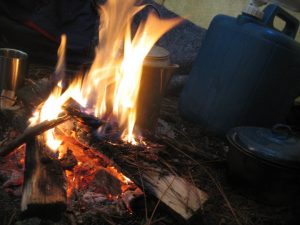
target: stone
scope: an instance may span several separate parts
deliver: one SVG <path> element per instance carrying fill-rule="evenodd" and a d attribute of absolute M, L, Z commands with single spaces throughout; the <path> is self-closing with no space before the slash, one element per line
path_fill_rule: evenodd
<path fill-rule="evenodd" d="M 206 29 L 200 27 L 188 20 L 184 19 L 182 23 L 167 33 L 159 40 L 157 44 L 162 47 L 168 50 L 170 53 L 171 62 L 179 65 L 180 67 L 178 72 L 182 74 L 186 74 L 190 72 L 193 62 L 194 62 L 206 33 Z M 152 0 L 144 0 L 142 3 L 149 4 L 155 8 L 159 13 L 162 18 L 170 18 L 177 17 L 178 15 Z M 151 9 L 151 7 L 148 7 L 136 16 L 135 21 L 136 25 L 140 21 L 146 18 L 147 15 Z"/>

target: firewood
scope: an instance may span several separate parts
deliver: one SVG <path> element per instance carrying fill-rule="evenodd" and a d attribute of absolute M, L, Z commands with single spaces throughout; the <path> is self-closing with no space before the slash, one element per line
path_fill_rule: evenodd
<path fill-rule="evenodd" d="M 62 137 L 65 143 L 71 140 L 78 143 L 78 145 L 95 150 L 101 153 L 105 159 L 107 158 L 114 162 L 117 168 L 137 185 L 146 193 L 153 196 L 176 215 L 183 219 L 186 223 L 188 221 L 202 209 L 203 205 L 208 200 L 208 195 L 204 192 L 189 182 L 173 173 L 167 166 L 160 162 L 164 160 L 159 158 L 145 147 L 141 146 L 134 146 L 129 144 L 121 143 L 119 144 L 102 141 L 96 141 L 92 135 L 86 135 L 79 130 L 78 125 L 70 120 L 56 127 L 57 134 L 58 134 Z M 75 130 L 71 127 L 76 126 Z"/>
<path fill-rule="evenodd" d="M 27 85 L 22 88 L 18 90 L 16 94 L 18 99 L 22 101 L 25 105 L 31 107 L 35 107 L 45 100 L 50 93 L 53 89 L 54 86 L 52 81 L 51 80 L 47 78 L 43 78 L 34 83 Z"/>
<path fill-rule="evenodd" d="M 66 185 L 65 176 L 59 160 L 52 156 L 53 154 L 49 148 L 45 144 L 43 135 L 39 135 L 26 143 L 26 152 L 25 165 L 24 178 L 23 191 L 21 205 L 21 211 L 26 215 L 50 218 L 55 218 L 66 209 L 67 202 L 66 191 Z"/>
<path fill-rule="evenodd" d="M 53 128 L 69 119 L 69 115 L 64 115 L 56 119 L 49 121 L 45 121 L 34 126 L 30 127 L 29 127 L 19 136 L 11 142 L 4 146 L 0 148 L 0 157 L 6 156 L 7 155 L 15 149 L 22 145 L 23 144 L 27 141 L 44 132 L 52 128 Z"/>
<path fill-rule="evenodd" d="M 77 102 L 71 97 L 65 102 L 62 108 L 64 109 L 65 113 L 69 115 L 73 118 L 93 128 L 97 128 L 106 123 L 107 122 L 90 114 L 84 113 L 85 109 Z"/>
<path fill-rule="evenodd" d="M 15 110 L 13 109 L 17 107 L 14 107 L 14 105 L 16 100 L 15 93 L 14 91 L 8 90 L 3 89 L 1 93 L 0 100 L 0 109 L 1 111 L 6 109 L 10 109 Z"/>
<path fill-rule="evenodd" d="M 160 171 L 142 171 L 142 177 L 146 190 L 156 197 L 162 202 L 179 215 L 187 221 L 193 217 L 195 213 L 200 212 L 202 208 L 204 203 L 208 200 L 208 195 L 203 191 L 199 189 L 195 186 L 188 182 L 184 179 L 178 176 L 160 170 Z"/>
<path fill-rule="evenodd" d="M 63 108 L 67 114 L 76 119 L 84 123 L 85 124 L 87 124 L 92 127 L 97 128 L 106 123 L 105 122 L 105 121 L 98 118 L 92 115 L 89 115 L 85 113 L 81 112 L 80 108 L 75 106 L 67 105 L 69 106 L 64 106 Z"/>

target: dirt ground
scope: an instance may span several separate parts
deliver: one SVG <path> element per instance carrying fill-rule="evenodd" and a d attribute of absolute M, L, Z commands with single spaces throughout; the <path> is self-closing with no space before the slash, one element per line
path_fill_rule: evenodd
<path fill-rule="evenodd" d="M 209 200 L 204 204 L 202 212 L 198 212 L 197 219 L 190 224 L 217 225 L 294 225 L 300 224 L 300 211 L 299 207 L 291 206 L 269 206 L 253 199 L 247 195 L 240 189 L 228 181 L 227 170 L 226 155 L 229 148 L 226 140 L 214 136 L 206 132 L 198 126 L 183 120 L 180 116 L 177 107 L 178 97 L 169 96 L 163 99 L 159 122 L 161 137 L 169 148 L 170 154 L 167 158 L 169 163 L 174 169 L 179 174 L 209 194 Z M 5 225 L 10 225 L 14 224 L 18 225 L 57 224 L 87 224 L 91 225 L 95 224 L 178 224 L 179 222 L 163 209 L 158 208 L 152 212 L 150 207 L 147 216 L 145 211 L 139 211 L 123 217 L 114 217 L 107 214 L 103 214 L 99 213 L 95 214 L 88 211 L 82 212 L 77 209 L 68 209 L 64 214 L 60 221 L 53 221 L 36 218 L 22 218 L 20 211 L 21 187 L 17 188 L 12 192 L 8 191 L 4 186 L 5 177 L 1 176 L 0 181 L 0 224 Z M 7 114 L 0 113 L 0 141 L 13 134 L 15 129 L 11 121 L 7 119 Z M 38 65 L 31 65 L 30 70 L 30 76 L 32 80 L 37 80 L 52 73 L 52 68 Z M 0 168 L 4 160 L 0 158 Z"/>

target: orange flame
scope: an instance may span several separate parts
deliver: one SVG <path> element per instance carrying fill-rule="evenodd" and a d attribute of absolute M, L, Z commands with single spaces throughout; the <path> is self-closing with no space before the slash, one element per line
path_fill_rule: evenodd
<path fill-rule="evenodd" d="M 136 119 L 137 99 L 139 91 L 143 62 L 148 53 L 156 42 L 162 35 L 180 22 L 180 18 L 164 20 L 159 19 L 155 13 L 151 13 L 146 21 L 140 25 L 134 37 L 132 37 L 131 23 L 134 15 L 144 8 L 144 6 L 135 6 L 135 0 L 130 0 L 122 1 L 122 5 L 119 0 L 109 0 L 104 6 L 99 9 L 102 16 L 101 25 L 99 36 L 100 42 L 96 50 L 96 56 L 90 71 L 86 76 L 83 85 L 83 94 L 88 101 L 88 104 L 93 106 L 95 115 L 101 117 L 108 113 L 112 112 L 112 116 L 123 130 L 122 138 L 126 141 L 135 144 L 134 128 Z"/>
<path fill-rule="evenodd" d="M 135 6 L 136 0 L 108 0 L 105 5 L 100 7 L 101 23 L 99 34 L 99 38 L 100 42 L 96 49 L 96 54 L 90 70 L 85 76 L 82 83 L 80 79 L 76 80 L 63 94 L 61 88 L 57 86 L 38 114 L 38 119 L 33 119 L 35 123 L 56 118 L 62 111 L 63 104 L 71 97 L 89 109 L 98 117 L 106 117 L 113 121 L 118 122 L 120 128 L 123 132 L 122 137 L 123 140 L 133 144 L 137 143 L 134 132 L 136 116 L 137 100 L 142 72 L 143 62 L 148 53 L 160 37 L 169 30 L 181 22 L 179 18 L 161 20 L 154 12 L 150 13 L 146 21 L 141 23 L 133 37 L 131 27 L 134 16 L 145 7 L 143 6 Z M 66 39 L 62 38 L 61 44 L 59 51 L 60 57 L 57 66 L 56 73 L 64 68 L 64 60 Z M 53 137 L 53 130 L 47 131 L 48 145 L 55 151 L 61 142 Z"/>

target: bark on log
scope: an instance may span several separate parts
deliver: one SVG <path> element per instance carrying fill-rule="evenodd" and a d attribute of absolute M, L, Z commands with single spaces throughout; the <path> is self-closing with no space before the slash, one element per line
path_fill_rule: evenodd
<path fill-rule="evenodd" d="M 39 80 L 38 79 L 37 83 L 31 84 L 26 86 L 22 88 L 17 91 L 17 95 L 18 99 L 22 101 L 27 107 L 35 107 L 38 105 L 48 97 L 52 90 L 54 86 L 52 81 L 48 78 L 44 78 Z"/>
<path fill-rule="evenodd" d="M 171 172 L 169 168 L 162 163 L 163 159 L 153 157 L 151 150 L 124 144 L 112 144 L 108 142 L 98 141 L 92 140 L 94 139 L 90 133 L 91 131 L 87 129 L 72 129 L 72 126 L 76 126 L 76 122 L 69 121 L 56 127 L 56 132 L 63 137 L 64 143 L 71 141 L 74 145 L 77 141 L 78 145 L 93 149 L 103 154 L 104 158 L 109 159 L 115 163 L 119 170 L 130 179 L 144 191 L 148 194 L 150 194 L 163 203 L 174 213 L 185 221 L 188 221 L 202 209 L 203 204 L 207 201 L 208 197 L 206 193 L 184 179 Z M 82 133 L 78 133 L 85 130 L 86 134 Z"/>
<path fill-rule="evenodd" d="M 51 151 L 45 144 L 43 136 L 40 135 L 27 142 L 26 147 L 25 169 L 22 199 L 21 204 L 21 211 L 26 215 L 50 218 L 57 218 L 66 208 L 67 203 L 66 188 L 65 175 L 58 159 L 51 157 Z"/>
<path fill-rule="evenodd" d="M 11 142 L 4 146 L 0 148 L 0 157 L 6 156 L 7 155 L 14 150 L 23 144 L 27 141 L 44 132 L 52 128 L 53 128 L 69 119 L 69 115 L 65 115 L 50 121 L 45 121 L 36 125 L 32 127 L 28 127 L 23 133 Z"/>
<path fill-rule="evenodd" d="M 95 128 L 97 128 L 102 125 L 106 123 L 106 121 L 100 119 L 92 115 L 89 115 L 85 113 L 81 112 L 79 104 L 72 99 L 68 99 L 70 100 L 66 102 L 64 107 L 63 108 L 66 113 L 70 116 L 82 122 L 83 123 Z M 75 104 L 70 104 L 68 103 L 72 102 Z"/>

